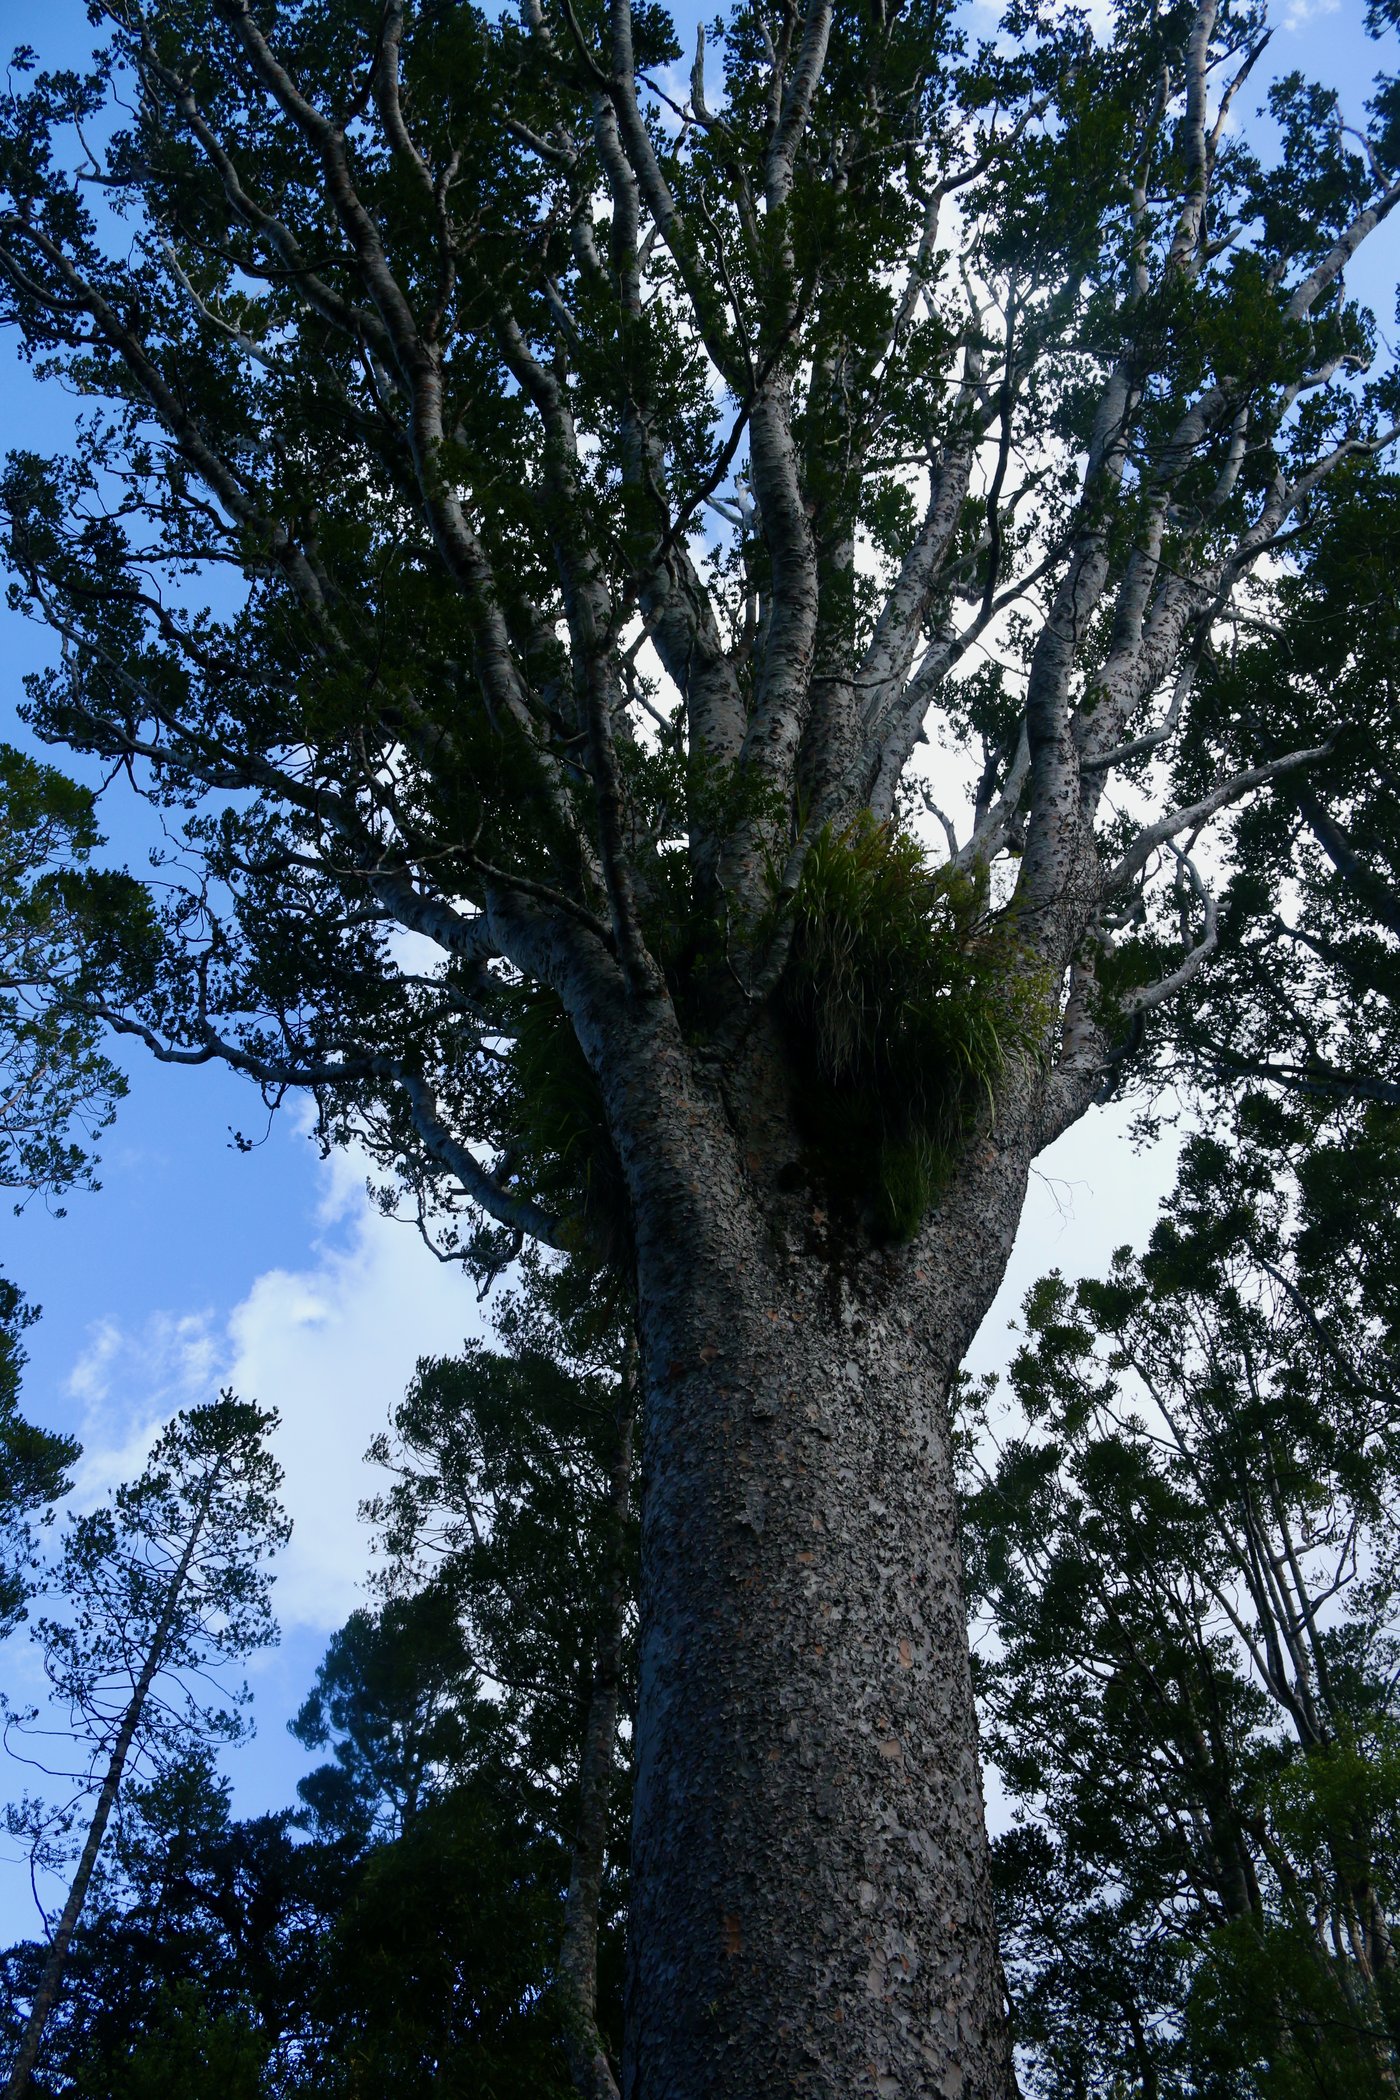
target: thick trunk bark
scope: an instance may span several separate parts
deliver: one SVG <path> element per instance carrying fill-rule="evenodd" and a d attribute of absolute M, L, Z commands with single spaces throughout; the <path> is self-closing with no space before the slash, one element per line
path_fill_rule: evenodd
<path fill-rule="evenodd" d="M 912 1250 L 844 1252 L 829 1240 L 819 1204 L 808 1205 L 806 1240 L 716 1184 L 713 1146 L 701 1139 L 690 1189 L 703 1222 L 684 1239 L 640 1230 L 640 1300 L 647 1378 L 641 1673 L 629 1952 L 627 2100 L 752 2100 L 778 2094 L 816 2100 L 1003 2100 L 1014 2091 L 990 1898 L 976 1725 L 971 1689 L 947 1400 L 951 1378 L 1001 1276 L 1024 1189 L 1029 1147 L 1006 1130 L 978 1146 L 959 1190 Z"/>

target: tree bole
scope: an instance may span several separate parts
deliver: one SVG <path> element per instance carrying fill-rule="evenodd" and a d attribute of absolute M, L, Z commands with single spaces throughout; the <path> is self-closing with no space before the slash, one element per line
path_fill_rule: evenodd
<path fill-rule="evenodd" d="M 647 1380 L 640 1685 L 629 1961 L 627 2100 L 750 2100 L 757 2094 L 1004 2100 L 1014 2089 L 995 1936 L 965 1620 L 948 1403 L 952 1377 L 1003 1269 L 1025 1170 L 1000 1147 L 982 1143 L 979 1181 L 991 1166 L 1002 1200 L 981 1210 L 989 1244 L 952 1253 L 961 1205 L 951 1201 L 912 1248 L 871 1249 L 843 1262 L 809 1205 L 809 1247 L 789 1254 L 736 1203 L 724 1232 L 642 1246 L 641 1306 Z"/>

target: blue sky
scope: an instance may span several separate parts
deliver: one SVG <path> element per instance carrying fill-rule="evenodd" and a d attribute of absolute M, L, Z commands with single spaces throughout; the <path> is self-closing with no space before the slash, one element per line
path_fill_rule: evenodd
<path fill-rule="evenodd" d="M 0 1216 L 0 1263 L 45 1310 L 31 1337 L 25 1407 L 36 1419 L 77 1432 L 87 1448 L 79 1488 L 87 1496 L 136 1467 L 154 1422 L 226 1382 L 283 1411 L 289 1506 L 298 1528 L 278 1586 L 284 1645 L 252 1670 L 260 1737 L 230 1761 L 239 1806 L 249 1812 L 286 1803 L 305 1760 L 283 1726 L 304 1696 L 327 1635 L 355 1603 L 368 1552 L 354 1507 L 370 1484 L 359 1457 L 406 1383 L 418 1354 L 449 1350 L 481 1325 L 473 1290 L 423 1251 L 410 1229 L 382 1219 L 364 1199 L 360 1166 L 348 1157 L 324 1163 L 289 1113 L 250 1154 L 231 1148 L 229 1126 L 257 1129 L 258 1104 L 246 1085 L 222 1070 L 168 1071 L 128 1054 L 132 1090 L 104 1144 L 101 1193 L 75 1196 L 61 1219 L 35 1201 L 21 1217 Z M 1173 1175 L 1171 1144 L 1145 1159 L 1127 1148 L 1124 1112 L 1112 1111 L 1079 1128 L 1040 1163 L 1011 1273 L 974 1353 L 979 1370 L 1004 1362 L 1006 1324 L 1028 1283 L 1052 1264 L 1080 1274 L 1101 1268 L 1115 1244 L 1144 1237 Z M 1358 115 L 1375 61 L 1356 0 L 1284 0 L 1272 69 L 1300 66 L 1338 85 Z M 72 406 L 51 388 L 39 388 L 0 337 L 0 446 L 61 447 Z M 33 9 L 0 0 L 0 41 L 36 40 L 46 62 L 78 58 L 89 43 L 82 0 L 53 0 L 36 27 Z M 10 736 L 23 673 L 47 660 L 46 637 L 0 607 L 0 702 Z M 26 1870 L 0 1856 L 0 1934 L 31 1929 Z M 1378 245 L 1364 285 L 1384 327 L 1392 322 L 1396 241 Z M 16 1698 L 32 1680 L 33 1664 L 22 1636 L 0 1654 L 0 1676 Z M 20 1789 L 23 1774 L 0 1765 L 0 1798 Z"/>

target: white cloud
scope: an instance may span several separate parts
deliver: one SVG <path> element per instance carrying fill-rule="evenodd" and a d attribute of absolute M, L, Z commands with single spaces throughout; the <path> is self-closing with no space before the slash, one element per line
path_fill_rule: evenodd
<path fill-rule="evenodd" d="M 108 1319 L 90 1331 L 67 1386 L 81 1406 L 84 1455 L 76 1483 L 78 1501 L 91 1506 L 112 1484 L 137 1472 L 162 1422 L 178 1409 L 210 1398 L 224 1385 L 281 1413 L 275 1448 L 285 1473 L 284 1501 L 294 1521 L 293 1540 L 279 1562 L 275 1605 L 283 1628 L 334 1629 L 354 1606 L 368 1561 L 369 1537 L 356 1512 L 373 1482 L 362 1455 L 411 1377 L 419 1355 L 453 1352 L 483 1321 L 472 1290 L 459 1271 L 436 1263 L 410 1228 L 381 1216 L 364 1192 L 362 1164 L 341 1153 L 319 1165 L 318 1234 L 304 1267 L 265 1270 L 234 1307 L 155 1311 L 125 1327 Z"/>
<path fill-rule="evenodd" d="M 286 1498 L 297 1527 L 278 1581 L 279 1614 L 284 1622 L 334 1628 L 350 1608 L 366 1564 L 368 1540 L 356 1508 L 372 1482 L 362 1460 L 366 1446 L 402 1393 L 420 1355 L 451 1352 L 483 1324 L 473 1293 L 459 1272 L 435 1263 L 414 1232 L 377 1214 L 356 1180 L 353 1210 L 343 1186 L 336 1196 L 344 1239 L 323 1248 L 315 1267 L 295 1272 L 272 1270 L 259 1277 L 228 1323 L 235 1350 L 231 1380 L 239 1390 L 282 1413 L 276 1448 L 287 1475 Z M 354 1176 L 352 1162 L 332 1162 L 333 1174 Z"/>
<path fill-rule="evenodd" d="M 1292 0 L 1282 17 L 1285 31 L 1295 33 L 1303 29 L 1319 18 L 1337 13 L 1341 0 Z"/>
<path fill-rule="evenodd" d="M 93 1327 L 67 1381 L 67 1393 L 81 1404 L 82 1459 L 75 1472 L 75 1501 L 82 1507 L 92 1507 L 114 1483 L 138 1472 L 162 1422 L 177 1410 L 211 1397 L 226 1377 L 217 1325 L 208 1310 L 179 1313 L 155 1311 L 130 1330 L 107 1318 Z"/>

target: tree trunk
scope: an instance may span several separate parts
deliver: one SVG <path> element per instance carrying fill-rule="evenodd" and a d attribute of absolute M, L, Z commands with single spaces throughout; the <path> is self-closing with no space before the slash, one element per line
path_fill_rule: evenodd
<path fill-rule="evenodd" d="M 595 1659 L 580 1762 L 579 1795 L 558 1980 L 565 2048 L 574 2085 L 582 2100 L 618 2100 L 618 2089 L 597 2020 L 598 1924 L 616 1757 L 619 1705 L 629 1585 L 626 1538 L 631 1505 L 633 1448 L 638 1372 L 634 1342 L 628 1348 L 619 1388 L 606 1513 L 608 1556 L 605 1592 L 600 1604 Z"/>
<path fill-rule="evenodd" d="M 757 1176 L 724 1184 L 713 1143 L 699 1138 L 689 1182 L 692 1226 L 639 1212 L 640 1305 L 647 1380 L 640 1685 L 629 1951 L 627 2100 L 751 2100 L 771 2094 L 818 2100 L 1004 2100 L 1014 2089 L 994 1930 L 964 1607 L 948 1405 L 951 1379 L 1002 1275 L 1024 1190 L 1030 1144 L 1006 1126 L 976 1143 L 958 1186 L 912 1248 L 843 1245 L 815 1197 L 780 1208 L 747 1200 Z"/>
<path fill-rule="evenodd" d="M 21 2100 L 29 2092 L 48 2020 L 58 2000 L 68 1954 L 120 1787 L 144 1707 L 160 1669 L 181 1598 L 222 1467 L 222 1459 L 210 1473 L 176 1569 L 170 1581 L 157 1625 L 118 1730 L 75 1874 L 49 1946 L 21 2042 L 4 2090 L 3 2100 Z"/>

